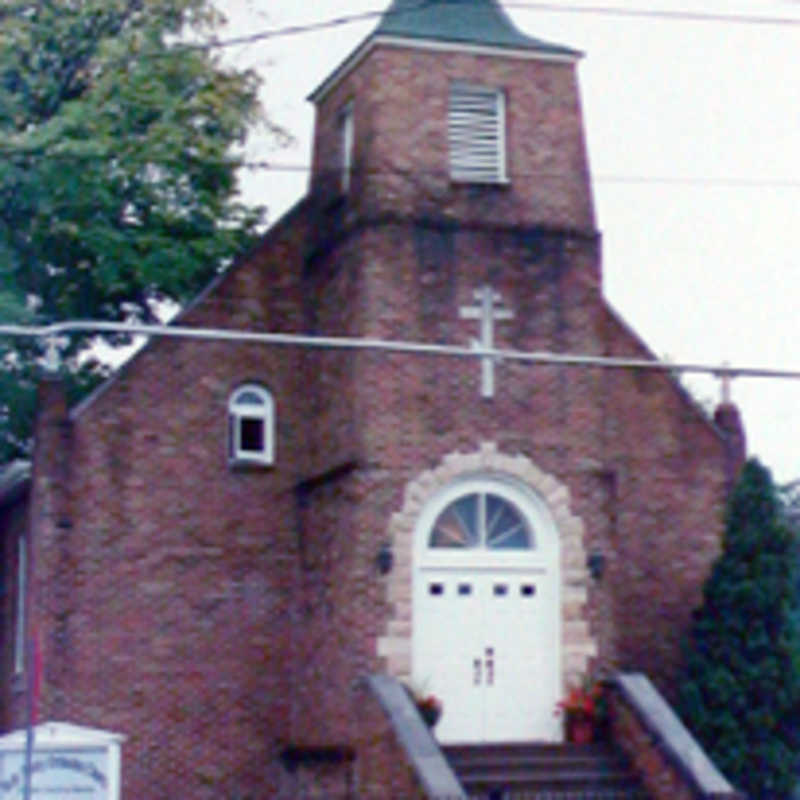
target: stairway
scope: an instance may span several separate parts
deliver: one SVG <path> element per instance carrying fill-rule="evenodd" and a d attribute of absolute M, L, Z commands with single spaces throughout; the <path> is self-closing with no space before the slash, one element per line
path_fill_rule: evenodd
<path fill-rule="evenodd" d="M 470 800 L 647 800 L 647 796 L 625 758 L 609 744 L 576 745 L 572 744 L 499 744 L 495 745 L 460 745 L 443 747 L 444 752 Z"/>

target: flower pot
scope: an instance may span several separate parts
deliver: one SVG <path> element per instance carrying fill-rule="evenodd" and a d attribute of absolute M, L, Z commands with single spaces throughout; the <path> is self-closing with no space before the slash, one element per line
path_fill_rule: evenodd
<path fill-rule="evenodd" d="M 575 716 L 569 715 L 566 721 L 566 737 L 568 742 L 579 744 L 587 744 L 593 742 L 595 737 L 595 729 L 594 722 L 590 717 L 582 716 Z"/>
<path fill-rule="evenodd" d="M 437 723 L 441 715 L 441 708 L 436 706 L 428 705 L 418 705 L 417 707 L 420 715 L 427 726 L 431 728 Z"/>

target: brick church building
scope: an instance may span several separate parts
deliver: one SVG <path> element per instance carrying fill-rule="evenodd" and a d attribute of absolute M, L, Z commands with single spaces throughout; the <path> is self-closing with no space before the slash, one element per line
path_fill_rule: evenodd
<path fill-rule="evenodd" d="M 434 693 L 444 701 L 439 742 L 559 741 L 563 730 L 553 711 L 567 688 L 589 674 L 641 671 L 670 699 L 680 662 L 680 643 L 720 540 L 725 494 L 743 451 L 743 436 L 731 405 L 710 421 L 668 373 L 405 352 L 155 338 L 111 379 L 77 406 L 67 409 L 57 380 L 42 380 L 34 462 L 0 485 L 3 507 L 3 730 L 24 725 L 27 676 L 36 667 L 36 715 L 122 733 L 123 797 L 141 800 L 334 796 L 346 770 L 350 796 L 405 797 L 415 784 L 395 727 L 370 689 L 369 676 L 386 676 Z M 600 235 L 596 227 L 576 73 L 580 53 L 530 37 L 517 30 L 494 0 L 394 1 L 373 32 L 310 96 L 317 111 L 312 170 L 307 195 L 181 314 L 179 325 L 469 346 L 472 340 L 509 350 L 653 360 L 652 353 L 603 298 Z"/>

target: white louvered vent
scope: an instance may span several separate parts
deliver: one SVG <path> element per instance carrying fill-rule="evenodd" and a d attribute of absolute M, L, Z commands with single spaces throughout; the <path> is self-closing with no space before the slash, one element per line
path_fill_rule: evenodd
<path fill-rule="evenodd" d="M 505 107 L 503 91 L 464 83 L 453 83 L 450 90 L 449 121 L 450 174 L 453 181 L 477 183 L 502 183 L 506 181 L 505 160 Z"/>

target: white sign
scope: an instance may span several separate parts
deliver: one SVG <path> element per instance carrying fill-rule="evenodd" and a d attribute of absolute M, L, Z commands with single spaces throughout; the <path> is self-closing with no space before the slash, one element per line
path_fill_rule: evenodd
<path fill-rule="evenodd" d="M 45 723 L 34 728 L 34 746 L 31 764 L 31 799 L 36 800 L 119 800 L 120 744 L 122 737 L 103 731 L 61 723 Z M 25 786 L 25 731 L 17 731 L 0 738 L 0 800 L 23 800 Z"/>

